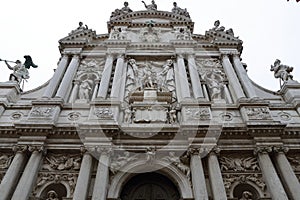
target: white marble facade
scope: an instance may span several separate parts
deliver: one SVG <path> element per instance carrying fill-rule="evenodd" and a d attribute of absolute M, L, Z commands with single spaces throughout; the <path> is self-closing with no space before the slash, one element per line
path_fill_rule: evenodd
<path fill-rule="evenodd" d="M 132 11 L 126 1 L 123 7 L 112 12 L 108 25 L 108 32 L 100 35 L 82 23 L 67 36 L 59 40 L 61 57 L 53 77 L 43 85 L 31 91 L 22 92 L 17 81 L 0 82 L 0 200 L 25 200 L 29 199 L 50 200 L 101 200 L 136 199 L 237 200 L 272 199 L 277 200 L 300 199 L 300 138 L 300 84 L 291 77 L 292 68 L 282 64 L 277 59 L 271 69 L 283 83 L 278 92 L 269 91 L 251 81 L 240 58 L 242 51 L 242 41 L 235 36 L 232 29 L 225 29 L 218 21 L 203 34 L 193 34 L 194 24 L 186 9 L 178 7 L 175 2 L 169 11 L 158 10 L 155 1 L 144 3 L 146 10 Z"/>

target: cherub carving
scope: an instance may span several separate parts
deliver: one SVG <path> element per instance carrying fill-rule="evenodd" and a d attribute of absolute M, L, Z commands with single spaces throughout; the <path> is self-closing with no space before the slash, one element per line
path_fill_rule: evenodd
<path fill-rule="evenodd" d="M 293 67 L 288 66 L 286 65 L 282 65 L 280 60 L 279 59 L 275 59 L 277 60 L 275 61 L 273 66 L 272 64 L 271 67 L 270 71 L 274 71 L 274 77 L 276 78 L 280 78 L 282 81 L 287 82 L 288 80 L 292 80 L 293 78 L 293 76 L 289 73 L 293 71 Z"/>

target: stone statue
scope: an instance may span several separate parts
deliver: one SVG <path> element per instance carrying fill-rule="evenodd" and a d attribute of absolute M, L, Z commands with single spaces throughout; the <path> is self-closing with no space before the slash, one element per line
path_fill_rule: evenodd
<path fill-rule="evenodd" d="M 252 200 L 252 196 L 253 196 L 251 192 L 247 191 L 244 191 L 242 194 L 242 198 L 238 199 L 241 200 Z"/>
<path fill-rule="evenodd" d="M 132 10 L 127 6 L 129 5 L 128 2 L 125 1 L 124 4 L 124 6 L 121 10 L 122 13 L 125 14 L 132 12 Z"/>
<path fill-rule="evenodd" d="M 219 27 L 220 25 L 220 21 L 218 20 L 217 19 L 214 23 L 214 27 L 212 29 L 213 31 L 222 32 L 226 29 L 225 28 L 224 26 Z"/>
<path fill-rule="evenodd" d="M 154 11 L 158 10 L 157 9 L 157 5 L 156 5 L 154 0 L 152 0 L 151 3 L 152 4 L 146 5 L 146 4 L 143 0 L 142 2 L 147 10 Z"/>
<path fill-rule="evenodd" d="M 58 197 L 57 193 L 55 191 L 51 190 L 47 193 L 47 199 L 45 200 L 59 200 Z"/>
<path fill-rule="evenodd" d="M 293 76 L 289 73 L 293 71 L 293 67 L 288 66 L 286 65 L 282 65 L 280 60 L 279 59 L 275 59 L 277 60 L 275 61 L 273 66 L 272 64 L 271 67 L 270 71 L 274 71 L 274 76 L 275 78 L 279 78 L 284 82 L 286 82 L 293 79 Z"/>
<path fill-rule="evenodd" d="M 167 87 L 167 84 L 169 81 L 174 79 L 174 74 L 172 70 L 173 64 L 173 60 L 170 59 L 169 58 L 163 66 L 163 70 L 157 74 L 158 86 L 159 89 L 163 87 L 163 86 Z"/>
<path fill-rule="evenodd" d="M 172 12 L 176 14 L 183 15 L 187 17 L 190 17 L 189 13 L 188 13 L 186 8 L 184 9 L 183 9 L 179 7 L 178 7 L 176 2 L 173 2 L 173 6 L 175 7 L 172 8 Z"/>
<path fill-rule="evenodd" d="M 91 74 L 88 74 L 86 79 L 82 81 L 79 87 L 78 95 L 79 99 L 84 99 L 89 100 L 91 95 L 93 83 L 93 80 L 91 78 Z"/>
<path fill-rule="evenodd" d="M 6 62 L 8 61 L 5 61 L 5 62 L 7 66 L 10 70 L 13 70 L 13 73 L 10 74 L 9 80 L 12 81 L 16 81 L 20 84 L 23 80 L 29 79 L 29 73 L 28 71 L 21 62 L 22 61 L 18 60 L 14 63 L 16 63 L 16 65 L 12 67 Z"/>
<path fill-rule="evenodd" d="M 118 16 L 124 15 L 129 13 L 132 12 L 134 12 L 127 6 L 129 5 L 128 2 L 125 1 L 124 3 L 124 7 L 120 9 L 114 9 L 116 10 L 112 12 L 111 17 L 112 18 Z"/>
<path fill-rule="evenodd" d="M 124 122 L 127 123 L 131 123 L 132 113 L 132 112 L 129 106 L 128 105 L 124 111 Z"/>
<path fill-rule="evenodd" d="M 224 87 L 224 82 L 223 84 L 224 77 L 224 73 L 221 71 L 217 69 L 212 69 L 214 70 L 208 71 L 205 75 L 205 79 L 206 81 L 211 94 L 211 99 L 221 99 L 222 97 L 222 90 Z"/>
<path fill-rule="evenodd" d="M 156 149 L 153 147 L 147 147 L 146 150 L 146 161 L 151 163 L 155 158 L 156 153 Z"/>
<path fill-rule="evenodd" d="M 83 25 L 83 22 L 79 22 L 79 25 L 77 29 L 75 30 L 87 30 L 88 28 L 88 26 L 87 25 Z"/>
<path fill-rule="evenodd" d="M 176 108 L 175 107 L 171 107 L 169 113 L 168 111 L 169 117 L 169 123 L 171 123 L 171 124 L 176 122 L 177 118 Z"/>

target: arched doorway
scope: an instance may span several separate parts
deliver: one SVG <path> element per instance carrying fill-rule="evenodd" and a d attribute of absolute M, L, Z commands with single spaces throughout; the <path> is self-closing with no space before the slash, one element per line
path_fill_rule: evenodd
<path fill-rule="evenodd" d="M 180 196 L 178 191 L 176 187 L 168 178 L 163 175 L 156 173 L 143 173 L 145 174 L 140 174 L 133 177 L 125 184 L 121 193 L 121 199 L 124 200 L 179 200 Z"/>

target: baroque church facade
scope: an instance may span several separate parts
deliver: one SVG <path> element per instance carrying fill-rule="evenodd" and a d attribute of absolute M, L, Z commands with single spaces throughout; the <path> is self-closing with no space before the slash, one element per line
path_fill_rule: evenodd
<path fill-rule="evenodd" d="M 175 2 L 171 11 L 157 10 L 157 6 L 153 0 L 148 6 L 145 2 L 145 9 L 133 12 L 125 1 L 124 7 L 113 11 L 108 22 L 108 33 L 99 34 L 82 23 L 64 38 L 59 40 L 61 56 L 53 77 L 43 85 L 31 91 L 22 92 L 18 82 L 13 80 L 0 83 L 0 200 L 71 200 L 227 200 L 255 200 L 259 199 L 288 200 L 300 200 L 300 83 L 292 79 L 292 67 L 282 64 L 277 59 L 270 69 L 275 77 L 281 79 L 282 83 L 280 90 L 276 92 L 270 91 L 256 84 L 248 77 L 245 64 L 241 62 L 242 42 L 234 33 L 232 29 L 225 29 L 218 21 L 202 35 L 193 33 L 194 24 L 186 9 L 179 8 Z M 20 80 L 16 69 L 11 75 Z"/>

